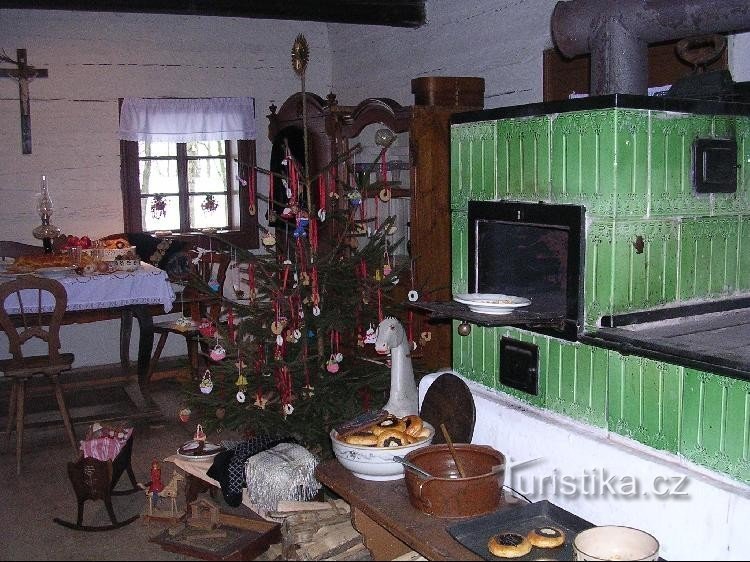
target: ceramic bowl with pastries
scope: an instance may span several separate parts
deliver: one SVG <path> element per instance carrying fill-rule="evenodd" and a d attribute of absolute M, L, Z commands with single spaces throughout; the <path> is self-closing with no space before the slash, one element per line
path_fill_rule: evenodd
<path fill-rule="evenodd" d="M 333 429 L 330 433 L 333 451 L 338 461 L 356 476 L 363 479 L 378 481 L 396 480 L 404 477 L 404 466 L 393 460 L 394 455 L 402 457 L 411 452 L 431 444 L 435 431 L 434 427 L 416 415 L 399 418 L 386 413 L 368 424 L 350 425 L 345 429 Z"/>

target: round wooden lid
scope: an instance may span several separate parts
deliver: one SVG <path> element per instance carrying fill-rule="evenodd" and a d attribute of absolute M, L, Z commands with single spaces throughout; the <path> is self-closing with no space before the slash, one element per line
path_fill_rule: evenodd
<path fill-rule="evenodd" d="M 471 443 L 475 422 L 475 407 L 473 397 L 466 383 L 459 377 L 452 373 L 447 372 L 438 376 L 428 389 L 424 397 L 419 416 L 436 428 L 432 444 L 441 444 L 446 442 L 442 433 L 439 429 L 441 424 L 445 424 L 451 439 L 455 443 Z"/>

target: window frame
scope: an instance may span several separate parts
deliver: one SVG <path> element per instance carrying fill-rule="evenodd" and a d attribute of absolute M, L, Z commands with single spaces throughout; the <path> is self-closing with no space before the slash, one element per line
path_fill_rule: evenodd
<path fill-rule="evenodd" d="M 225 140 L 225 155 L 227 166 L 227 184 L 229 229 L 216 232 L 221 238 L 242 248 L 249 249 L 259 249 L 257 200 L 252 202 L 256 211 L 253 215 L 249 211 L 250 203 L 250 190 L 246 187 L 236 186 L 237 179 L 230 173 L 232 169 L 232 158 L 236 157 L 236 161 L 244 164 L 236 166 L 238 173 L 246 183 L 245 186 L 249 185 L 249 175 L 256 165 L 256 141 L 252 139 L 240 139 L 236 141 L 237 149 L 236 156 L 232 154 L 230 148 L 231 143 Z M 140 159 L 137 141 L 120 140 L 121 179 L 124 231 L 130 233 L 144 232 L 141 205 L 142 198 L 140 182 Z M 188 192 L 181 187 L 187 185 L 186 168 L 188 160 L 192 158 L 187 156 L 186 143 L 175 143 L 177 148 L 178 182 L 181 186 L 179 194 L 181 230 L 173 236 L 190 236 L 203 233 L 200 229 L 191 229 L 183 230 L 185 224 L 189 224 Z M 239 216 L 239 223 L 234 225 L 235 216 Z M 183 159 L 181 166 L 180 153 Z M 123 100 L 119 99 L 120 107 Z"/>

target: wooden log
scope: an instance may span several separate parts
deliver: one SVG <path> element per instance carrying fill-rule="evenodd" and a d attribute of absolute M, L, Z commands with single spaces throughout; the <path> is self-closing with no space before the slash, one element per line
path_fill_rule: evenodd
<path fill-rule="evenodd" d="M 219 513 L 218 519 L 220 524 L 260 533 L 264 533 L 269 531 L 276 527 L 279 524 L 273 522 L 256 520 L 245 517 L 224 513 Z"/>

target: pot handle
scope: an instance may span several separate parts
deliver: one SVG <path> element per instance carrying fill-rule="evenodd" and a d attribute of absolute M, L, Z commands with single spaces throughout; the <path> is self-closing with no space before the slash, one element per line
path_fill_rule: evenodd
<path fill-rule="evenodd" d="M 432 515 L 432 506 L 431 501 L 423 496 L 422 491 L 424 486 L 433 480 L 432 478 L 428 478 L 428 479 L 420 481 L 418 490 L 419 500 L 422 505 L 425 506 L 425 513 Z"/>

